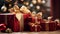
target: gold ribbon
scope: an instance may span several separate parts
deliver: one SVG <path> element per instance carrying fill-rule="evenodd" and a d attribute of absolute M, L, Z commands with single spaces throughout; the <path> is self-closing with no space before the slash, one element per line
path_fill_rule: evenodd
<path fill-rule="evenodd" d="M 49 23 L 45 23 L 47 24 L 45 25 L 46 31 L 49 31 Z"/>

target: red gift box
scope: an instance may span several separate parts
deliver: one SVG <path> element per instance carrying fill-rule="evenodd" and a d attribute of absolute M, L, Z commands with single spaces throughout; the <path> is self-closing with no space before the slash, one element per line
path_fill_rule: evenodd
<path fill-rule="evenodd" d="M 56 30 L 60 30 L 60 23 L 56 22 Z"/>
<path fill-rule="evenodd" d="M 51 22 L 47 23 L 43 23 L 39 24 L 41 25 L 41 30 L 44 31 L 55 31 L 56 29 L 56 23 L 54 22 Z"/>
<path fill-rule="evenodd" d="M 40 32 L 40 25 L 33 25 L 35 26 L 30 26 L 31 30 L 31 32 Z"/>
<path fill-rule="evenodd" d="M 56 29 L 56 22 L 50 22 L 49 25 L 49 31 L 55 31 Z"/>
<path fill-rule="evenodd" d="M 16 18 L 14 14 L 8 13 L 2 13 L 4 14 L 0 14 L 0 23 L 5 23 L 7 26 L 7 28 L 13 29 L 11 30 L 15 32 L 20 31 L 19 26 L 18 20 Z"/>

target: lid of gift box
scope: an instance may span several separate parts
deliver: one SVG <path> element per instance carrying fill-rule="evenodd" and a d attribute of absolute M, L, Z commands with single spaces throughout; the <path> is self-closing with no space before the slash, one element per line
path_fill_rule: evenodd
<path fill-rule="evenodd" d="M 12 13 L 1 13 L 0 15 L 15 15 Z"/>

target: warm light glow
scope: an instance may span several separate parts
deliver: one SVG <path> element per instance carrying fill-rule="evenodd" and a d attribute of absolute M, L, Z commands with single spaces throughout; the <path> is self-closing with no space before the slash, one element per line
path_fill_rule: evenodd
<path fill-rule="evenodd" d="M 4 0 L 8 2 L 13 1 L 11 0 Z"/>
<path fill-rule="evenodd" d="M 29 5 L 29 2 L 24 3 L 27 5 Z"/>
<path fill-rule="evenodd" d="M 9 4 L 9 7 L 11 7 L 11 4 Z"/>
<path fill-rule="evenodd" d="M 48 17 L 48 21 L 49 20 L 53 17 Z"/>
<path fill-rule="evenodd" d="M 25 0 L 20 0 L 23 1 Z"/>
<path fill-rule="evenodd" d="M 33 7 L 33 4 L 30 4 L 30 7 Z"/>
<path fill-rule="evenodd" d="M 41 0 L 37 0 L 38 4 L 39 3 L 43 2 Z"/>
<path fill-rule="evenodd" d="M 32 3 L 35 4 L 38 2 L 36 0 L 32 0 Z"/>
<path fill-rule="evenodd" d="M 38 15 L 42 17 L 43 14 L 41 13 L 43 12 L 39 12 Z"/>
<path fill-rule="evenodd" d="M 44 5 L 45 1 L 45 0 L 43 0 L 42 2 Z"/>
<path fill-rule="evenodd" d="M 36 9 L 40 9 L 40 6 L 36 6 Z"/>

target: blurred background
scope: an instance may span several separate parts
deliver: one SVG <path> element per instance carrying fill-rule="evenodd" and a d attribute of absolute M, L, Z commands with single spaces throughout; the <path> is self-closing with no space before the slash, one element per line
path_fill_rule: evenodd
<path fill-rule="evenodd" d="M 36 13 L 41 12 L 43 12 L 43 18 L 48 18 L 46 17 L 50 16 L 50 0 L 0 0 L 0 12 L 2 13 L 9 13 L 8 9 L 12 8 L 16 3 L 19 7 L 20 7 L 24 5 L 25 6 L 32 12 L 35 11 Z M 5 12 L 2 10 L 1 11 L 2 6 L 4 6 L 5 5 L 7 7 L 7 11 Z M 10 5 L 12 6 L 9 6 Z"/>

